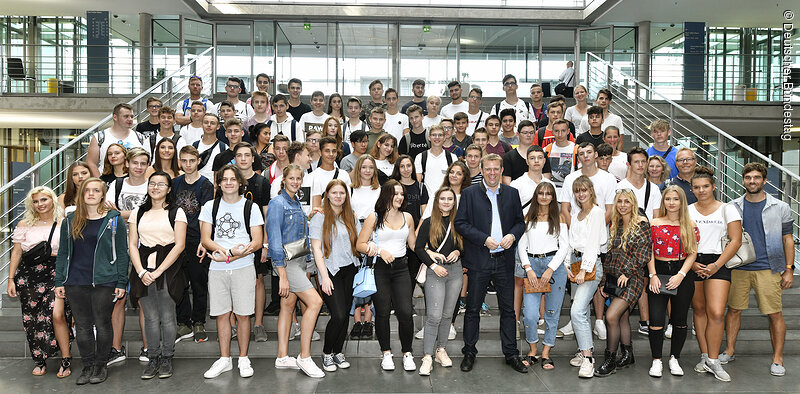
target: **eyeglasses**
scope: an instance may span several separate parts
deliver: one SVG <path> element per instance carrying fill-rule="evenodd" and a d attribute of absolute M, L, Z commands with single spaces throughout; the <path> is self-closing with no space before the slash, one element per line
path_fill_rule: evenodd
<path fill-rule="evenodd" d="M 443 130 L 448 131 L 450 131 L 454 129 L 454 127 L 450 126 L 442 126 Z"/>
<path fill-rule="evenodd" d="M 522 135 L 533 135 L 536 133 L 533 131 L 520 131 L 519 134 Z"/>
<path fill-rule="evenodd" d="M 159 183 L 153 182 L 149 182 L 148 185 L 148 187 L 153 188 L 164 188 L 168 187 L 168 184 L 163 182 L 157 182 Z"/>
<path fill-rule="evenodd" d="M 306 140 L 308 141 L 307 142 L 314 144 L 314 143 L 318 143 L 319 141 L 319 139 L 317 138 L 310 138 Z"/>
<path fill-rule="evenodd" d="M 163 106 L 161 105 L 148 105 L 148 108 L 151 109 L 159 109 Z"/>
<path fill-rule="evenodd" d="M 676 159 L 676 162 L 679 163 L 684 163 L 691 162 L 697 160 L 694 158 L 685 158 L 681 159 Z"/>
<path fill-rule="evenodd" d="M 241 88 L 240 86 L 234 85 L 227 85 L 225 86 L 229 89 L 236 90 Z"/>
<path fill-rule="evenodd" d="M 481 97 L 479 96 L 469 96 L 468 98 L 471 100 L 481 100 Z"/>
<path fill-rule="evenodd" d="M 504 85 L 502 86 L 507 86 L 505 87 L 511 86 L 515 86 L 518 84 L 515 82 L 506 82 L 502 84 Z"/>

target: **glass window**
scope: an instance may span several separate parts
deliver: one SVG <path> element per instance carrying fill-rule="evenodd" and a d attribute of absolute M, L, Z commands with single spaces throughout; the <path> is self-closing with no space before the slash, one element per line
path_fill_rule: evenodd
<path fill-rule="evenodd" d="M 341 84 L 340 90 L 342 95 L 368 95 L 370 82 L 377 79 L 383 81 L 384 89 L 394 85 L 392 60 L 394 56 L 394 49 L 397 44 L 395 24 L 371 24 L 339 23 L 339 60 L 338 67 Z"/>
<path fill-rule="evenodd" d="M 567 61 L 575 59 L 575 30 L 571 29 L 557 29 L 543 28 L 541 40 L 542 44 L 541 75 L 540 80 L 542 84 L 549 83 L 551 95 L 553 89 L 558 83 L 558 78 L 566 67 Z M 546 97 L 548 94 L 546 86 L 542 86 Z M 524 96 L 518 92 L 522 98 Z"/>
<path fill-rule="evenodd" d="M 254 68 L 253 73 L 256 75 L 264 73 L 271 77 L 274 76 L 275 69 L 274 58 L 275 43 L 274 36 L 274 23 L 271 21 L 256 21 L 254 24 Z M 274 92 L 274 87 L 271 83 L 269 87 L 270 92 Z M 255 81 L 251 89 L 256 90 Z"/>
<path fill-rule="evenodd" d="M 310 23 L 307 30 L 304 23 L 296 22 L 277 22 L 278 35 L 276 41 L 278 49 L 276 84 L 284 85 L 292 78 L 299 78 L 303 84 L 303 95 L 309 95 L 314 91 L 319 90 L 328 93 L 336 91 L 335 56 L 335 47 L 334 38 L 336 23 Z"/>
<path fill-rule="evenodd" d="M 215 86 L 216 92 L 224 92 L 226 82 L 229 77 L 237 77 L 242 79 L 245 87 L 250 86 L 251 66 L 252 62 L 251 47 L 252 30 L 250 24 L 217 24 L 217 59 L 216 68 L 217 74 Z"/>
<path fill-rule="evenodd" d="M 483 97 L 505 97 L 501 81 L 506 74 L 513 74 L 518 82 L 518 95 L 522 98 L 527 97 L 527 93 L 531 83 L 539 80 L 538 43 L 538 29 L 533 26 L 478 26 L 462 25 L 460 35 L 460 69 L 465 81 L 470 82 L 473 87 L 480 87 L 483 91 Z"/>
<path fill-rule="evenodd" d="M 426 28 L 421 25 L 400 25 L 400 72 L 399 95 L 404 96 L 412 96 L 412 82 L 417 79 L 422 79 L 426 81 L 426 94 L 441 94 L 449 81 L 465 77 L 461 77 L 457 75 L 455 39 L 456 25 L 433 25 Z"/>

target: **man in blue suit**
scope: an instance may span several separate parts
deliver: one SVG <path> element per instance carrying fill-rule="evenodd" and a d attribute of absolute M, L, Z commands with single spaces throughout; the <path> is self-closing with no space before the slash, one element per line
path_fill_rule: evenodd
<path fill-rule="evenodd" d="M 513 307 L 514 271 L 514 256 L 517 240 L 524 234 L 524 221 L 518 191 L 512 187 L 500 183 L 502 172 L 502 158 L 496 154 L 489 154 L 482 159 L 481 164 L 484 181 L 463 190 L 454 224 L 456 229 L 462 236 L 464 240 L 463 267 L 467 269 L 468 282 L 464 328 L 464 346 L 462 350 L 464 357 L 461 366 L 461 371 L 468 372 L 472 370 L 477 352 L 476 344 L 478 340 L 480 319 L 479 311 L 485 297 L 489 280 L 495 285 L 500 313 L 500 330 L 503 353 L 507 364 L 518 372 L 527 373 L 528 369 L 521 360 L 515 339 L 515 316 Z"/>

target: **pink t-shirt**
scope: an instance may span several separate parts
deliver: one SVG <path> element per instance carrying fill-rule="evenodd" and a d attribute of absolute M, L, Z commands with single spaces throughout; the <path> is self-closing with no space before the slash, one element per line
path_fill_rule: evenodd
<path fill-rule="evenodd" d="M 24 253 L 29 250 L 37 244 L 48 239 L 50 232 L 52 228 L 52 224 L 33 226 L 26 226 L 21 224 L 17 226 L 12 234 L 12 242 L 20 244 Z M 57 225 L 51 241 L 52 254 L 54 255 L 58 252 L 60 237 L 60 224 Z"/>

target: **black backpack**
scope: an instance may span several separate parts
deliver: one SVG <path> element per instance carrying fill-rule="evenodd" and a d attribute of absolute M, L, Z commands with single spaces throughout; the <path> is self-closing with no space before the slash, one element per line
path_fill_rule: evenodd
<path fill-rule="evenodd" d="M 150 148 L 151 157 L 154 163 L 155 162 L 155 158 L 156 140 L 158 132 L 157 132 L 149 136 Z M 176 131 L 173 131 L 173 136 L 169 138 L 176 144 L 176 151 L 177 149 L 177 143 L 181 136 L 180 134 L 180 130 Z"/>
<path fill-rule="evenodd" d="M 168 211 L 168 217 L 171 227 L 174 229 L 177 211 L 180 207 L 174 204 Z M 139 209 L 137 212 L 137 232 L 140 228 L 139 225 L 143 216 L 146 211 Z"/>
<path fill-rule="evenodd" d="M 252 210 L 254 203 L 247 199 L 245 199 L 244 210 L 244 216 L 245 228 L 248 235 L 252 240 L 252 236 L 250 226 L 250 218 Z M 215 230 L 216 226 L 217 214 L 218 213 L 221 200 L 221 196 L 219 196 L 214 199 L 212 211 L 212 231 L 211 235 L 212 241 L 214 238 Z"/>
<path fill-rule="evenodd" d="M 427 167 L 426 167 L 428 155 L 429 150 L 426 150 L 421 153 L 421 164 L 423 176 L 423 183 L 425 174 L 427 171 Z M 448 152 L 448 151 L 443 149 L 443 152 L 445 155 L 446 160 L 448 168 L 453 162 L 452 153 Z"/>

